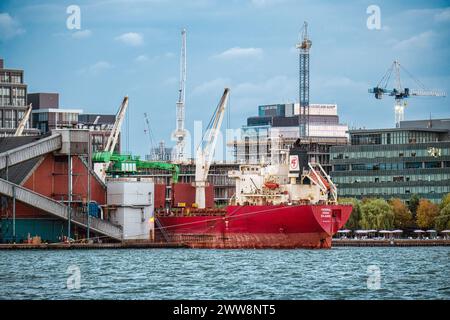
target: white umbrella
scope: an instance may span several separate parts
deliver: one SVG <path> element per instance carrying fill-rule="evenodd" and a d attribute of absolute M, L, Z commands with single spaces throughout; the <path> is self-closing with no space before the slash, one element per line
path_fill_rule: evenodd
<path fill-rule="evenodd" d="M 425 233 L 425 231 L 421 230 L 414 230 L 414 233 Z"/>
<path fill-rule="evenodd" d="M 343 230 L 339 230 L 338 233 L 350 233 L 351 231 L 352 230 L 345 229 Z"/>
<path fill-rule="evenodd" d="M 445 234 L 447 233 L 450 233 L 450 230 L 444 230 L 440 232 Z"/>
<path fill-rule="evenodd" d="M 392 232 L 387 230 L 386 230 L 382 230 L 378 232 L 381 234 L 388 234 Z"/>
<path fill-rule="evenodd" d="M 437 233 L 437 231 L 435 230 L 428 230 L 425 232 L 432 233 Z"/>
<path fill-rule="evenodd" d="M 355 233 L 360 234 L 365 234 L 369 232 L 370 231 L 364 230 L 356 230 Z"/>
<path fill-rule="evenodd" d="M 393 233 L 403 233 L 403 231 L 398 229 L 393 231 L 391 232 Z"/>

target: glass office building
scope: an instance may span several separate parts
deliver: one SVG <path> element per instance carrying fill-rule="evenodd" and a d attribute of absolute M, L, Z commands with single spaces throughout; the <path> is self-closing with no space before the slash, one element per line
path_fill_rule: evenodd
<path fill-rule="evenodd" d="M 437 203 L 445 194 L 450 193 L 450 119 L 438 119 L 440 120 L 403 121 L 399 128 L 391 129 L 365 130 L 350 130 L 350 145 L 332 147 L 330 152 L 332 168 L 331 177 L 338 186 L 338 193 L 340 197 L 380 197 L 388 199 L 394 197 L 408 200 L 414 193 Z"/>

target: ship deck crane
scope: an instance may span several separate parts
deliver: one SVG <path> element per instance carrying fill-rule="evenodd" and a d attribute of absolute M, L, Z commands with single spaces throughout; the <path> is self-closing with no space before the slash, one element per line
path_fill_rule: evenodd
<path fill-rule="evenodd" d="M 206 207 L 205 189 L 207 185 L 207 180 L 208 174 L 213 157 L 218 137 L 228 102 L 230 89 L 226 87 L 218 105 L 209 123 L 203 138 L 196 151 L 196 159 L 195 182 L 194 184 L 196 189 L 196 203 L 198 208 L 202 209 Z"/>
<path fill-rule="evenodd" d="M 395 109 L 395 121 L 396 127 L 400 127 L 400 122 L 404 120 L 404 110 L 407 102 L 403 100 L 413 96 L 424 96 L 445 97 L 446 95 L 444 92 L 436 90 L 428 90 L 421 82 L 415 79 L 396 59 L 378 83 L 376 87 L 369 89 L 369 93 L 373 93 L 376 99 L 382 99 L 384 95 L 392 96 L 395 100 L 394 111 Z M 403 70 L 411 78 L 416 82 L 420 89 L 416 89 L 404 88 L 401 81 L 400 70 Z M 394 89 L 388 89 L 387 87 L 393 75 L 395 79 Z"/>
<path fill-rule="evenodd" d="M 186 75 L 187 62 L 186 61 L 186 31 L 184 28 L 181 33 L 182 37 L 182 42 L 180 60 L 180 72 L 179 95 L 178 100 L 176 104 L 176 128 L 172 135 L 173 138 L 176 142 L 174 158 L 175 162 L 183 162 L 186 160 L 185 147 L 185 140 L 187 133 L 185 129 L 185 97 Z"/>
<path fill-rule="evenodd" d="M 32 110 L 32 104 L 29 104 L 22 119 L 21 119 L 19 124 L 15 132 L 14 136 L 22 136 L 22 134 L 25 128 L 31 114 Z"/>

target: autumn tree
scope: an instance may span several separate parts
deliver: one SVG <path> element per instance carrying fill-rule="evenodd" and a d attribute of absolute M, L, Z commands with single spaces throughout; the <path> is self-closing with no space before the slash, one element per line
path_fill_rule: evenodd
<path fill-rule="evenodd" d="M 371 199 L 366 201 L 360 206 L 361 210 L 361 217 L 360 224 L 362 228 L 367 229 L 378 229 L 376 230 L 385 229 L 392 229 L 394 225 L 394 215 L 393 210 L 389 204 L 383 199 Z"/>
<path fill-rule="evenodd" d="M 399 229 L 403 229 L 408 228 L 413 226 L 414 222 L 412 215 L 409 208 L 407 207 L 403 201 L 397 198 L 393 198 L 389 202 L 392 208 L 394 215 L 394 227 Z"/>
<path fill-rule="evenodd" d="M 419 203 L 419 205 L 417 209 L 416 221 L 417 225 L 421 228 L 429 228 L 434 227 L 436 217 L 439 215 L 439 208 L 437 205 L 426 199 L 421 199 Z"/>

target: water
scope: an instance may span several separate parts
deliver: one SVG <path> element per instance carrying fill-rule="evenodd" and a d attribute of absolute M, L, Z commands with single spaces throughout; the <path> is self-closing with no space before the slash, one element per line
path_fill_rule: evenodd
<path fill-rule="evenodd" d="M 450 247 L 420 248 L 336 248 L 329 250 L 200 250 L 178 249 L 106 250 L 36 251 L 0 251 L 0 299 L 450 299 Z M 371 265 L 380 270 L 380 290 L 369 290 L 367 282 L 368 276 L 372 277 L 373 273 L 367 273 Z M 77 273 L 68 273 L 68 269 L 73 271 L 79 268 L 81 277 L 80 289 L 67 289 L 67 279 Z M 74 278 L 70 278 L 69 286 L 73 288 Z"/>

